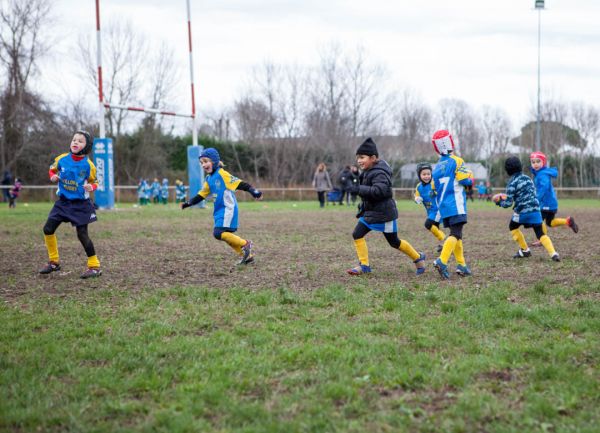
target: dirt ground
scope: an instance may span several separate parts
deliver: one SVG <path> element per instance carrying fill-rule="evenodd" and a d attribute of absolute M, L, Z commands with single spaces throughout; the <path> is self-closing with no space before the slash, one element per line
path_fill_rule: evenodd
<path fill-rule="evenodd" d="M 406 287 L 440 283 L 440 277 L 432 266 L 437 240 L 423 227 L 424 215 L 421 211 L 400 211 L 399 235 L 427 254 L 427 272 L 418 278 L 414 274 L 414 266 L 406 256 L 390 248 L 381 234 L 373 232 L 366 236 L 373 273 L 367 277 L 350 277 L 344 270 L 357 264 L 351 233 L 356 223 L 353 209 L 345 208 L 302 210 L 270 210 L 267 204 L 264 209 L 241 211 L 239 235 L 254 241 L 256 260 L 252 266 L 236 267 L 236 257 L 228 246 L 212 238 L 212 218 L 210 210 L 182 212 L 174 207 L 153 213 L 132 209 L 100 214 L 99 222 L 91 225 L 89 230 L 105 273 L 100 278 L 86 281 L 77 278 L 85 268 L 85 256 L 72 228 L 64 223 L 57 232 L 63 271 L 44 277 L 36 272 L 47 260 L 41 229 L 48 213 L 40 212 L 40 218 L 1 229 L 0 296 L 12 302 L 26 294 L 47 293 L 63 296 L 82 290 L 142 290 L 179 286 L 228 287 L 288 289 L 295 291 L 311 290 L 332 284 L 351 285 L 359 278 L 365 278 L 373 288 L 401 285 Z M 484 287 L 492 282 L 511 281 L 516 288 L 526 287 L 541 281 L 569 286 L 581 281 L 600 281 L 600 249 L 596 238 L 600 228 L 600 208 L 585 208 L 574 211 L 581 229 L 576 235 L 567 227 L 551 228 L 550 235 L 563 260 L 559 263 L 552 262 L 543 248 L 533 248 L 533 258 L 517 260 L 511 258 L 518 248 L 507 230 L 511 212 L 491 206 L 470 210 L 468 223 L 464 230 L 465 254 L 474 276 L 460 279 L 455 273 L 444 285 Z M 527 241 L 534 241 L 533 231 L 525 230 Z"/>

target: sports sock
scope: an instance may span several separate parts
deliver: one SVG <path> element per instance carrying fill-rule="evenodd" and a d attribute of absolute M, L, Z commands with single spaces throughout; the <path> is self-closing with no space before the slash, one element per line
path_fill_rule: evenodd
<path fill-rule="evenodd" d="M 400 242 L 399 250 L 401 251 L 408 256 L 414 261 L 420 258 L 420 254 L 416 251 L 408 241 L 401 239 L 401 244 Z"/>
<path fill-rule="evenodd" d="M 524 250 L 524 251 L 528 249 L 528 245 L 527 244 L 524 236 L 522 232 L 519 228 L 518 228 L 511 231 L 512 237 L 514 241 L 518 243 L 520 249 Z"/>
<path fill-rule="evenodd" d="M 366 240 L 363 236 L 363 238 L 355 239 L 354 242 L 358 258 L 361 265 L 364 265 L 369 266 L 368 250 Z"/>
<path fill-rule="evenodd" d="M 540 239 L 540 241 L 550 256 L 552 257 L 556 252 L 553 246 L 553 244 L 551 240 L 548 235 L 543 235 Z"/>
<path fill-rule="evenodd" d="M 44 235 L 45 239 L 45 243 L 47 248 L 49 259 L 50 261 L 58 263 L 59 261 L 59 256 L 57 244 L 57 238 L 55 234 L 51 234 L 53 235 Z"/>
<path fill-rule="evenodd" d="M 452 236 L 448 236 L 444 242 L 442 250 L 439 257 L 443 264 L 447 264 L 451 255 L 453 252 L 455 248 L 458 241 L 457 237 Z"/>
<path fill-rule="evenodd" d="M 100 262 L 96 255 L 95 255 L 88 257 L 87 262 L 87 264 L 88 268 L 99 268 L 100 266 Z"/>
<path fill-rule="evenodd" d="M 542 231 L 544 235 L 547 235 L 547 226 L 545 222 L 543 222 L 542 225 Z"/>
<path fill-rule="evenodd" d="M 555 227 L 565 225 L 567 225 L 567 219 L 565 218 L 554 218 L 551 222 L 551 227 Z"/>
<path fill-rule="evenodd" d="M 454 249 L 454 254 L 457 264 L 462 266 L 466 266 L 466 262 L 464 257 L 464 253 L 462 239 L 456 242 L 456 245 Z"/>
<path fill-rule="evenodd" d="M 223 232 L 221 235 L 221 239 L 227 243 L 238 255 L 242 255 L 242 250 L 241 248 L 245 245 L 247 241 L 234 234 L 230 232 Z"/>
<path fill-rule="evenodd" d="M 432 225 L 430 229 L 430 230 L 436 238 L 440 241 L 444 240 L 445 235 L 444 234 L 439 228 L 433 225 Z"/>

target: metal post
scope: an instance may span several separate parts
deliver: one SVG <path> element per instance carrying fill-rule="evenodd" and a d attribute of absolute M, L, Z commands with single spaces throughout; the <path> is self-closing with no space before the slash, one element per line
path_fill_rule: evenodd
<path fill-rule="evenodd" d="M 102 51 L 101 46 L 100 18 L 100 9 L 99 0 L 96 0 L 96 16 L 97 38 L 97 65 L 98 81 L 99 103 L 99 138 L 105 138 L 104 104 L 103 95 L 102 66 L 102 59 L 101 55 Z"/>
<path fill-rule="evenodd" d="M 538 57 L 537 80 L 538 84 L 537 89 L 537 109 L 536 128 L 535 147 L 536 151 L 541 151 L 541 105 L 540 101 L 541 85 L 541 76 L 540 72 L 541 58 L 540 54 L 541 50 L 541 12 L 544 8 L 544 0 L 535 0 L 535 7 L 538 12 Z"/>
<path fill-rule="evenodd" d="M 196 147 L 198 144 L 197 126 L 196 117 L 195 101 L 194 82 L 193 59 L 192 48 L 192 40 L 191 21 L 190 4 L 189 0 L 186 0 L 187 10 L 188 37 L 189 53 L 190 80 L 191 86 L 191 93 L 192 115 L 192 144 Z"/>

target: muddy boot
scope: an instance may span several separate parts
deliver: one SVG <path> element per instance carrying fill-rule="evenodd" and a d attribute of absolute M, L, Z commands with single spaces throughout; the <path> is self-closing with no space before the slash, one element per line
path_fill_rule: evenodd
<path fill-rule="evenodd" d="M 55 262 L 49 261 L 46 266 L 39 270 L 40 275 L 41 274 L 51 274 L 49 273 L 60 271 L 61 267 L 59 263 Z"/>

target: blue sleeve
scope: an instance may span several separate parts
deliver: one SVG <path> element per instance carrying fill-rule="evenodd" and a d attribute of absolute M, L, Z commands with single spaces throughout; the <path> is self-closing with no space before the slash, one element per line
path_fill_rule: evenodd
<path fill-rule="evenodd" d="M 538 181 L 538 185 L 536 185 L 536 191 L 538 200 L 540 200 L 550 191 L 551 185 L 550 177 L 545 175 L 540 176 L 538 173 L 536 181 L 537 179 Z"/>
<path fill-rule="evenodd" d="M 516 193 L 516 186 L 515 182 L 510 182 L 507 187 L 506 192 L 506 196 L 507 196 L 505 200 L 499 200 L 498 205 L 504 208 L 508 208 L 512 206 L 514 202 L 514 198 Z"/>

